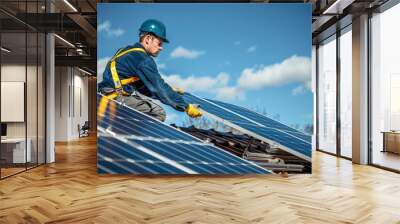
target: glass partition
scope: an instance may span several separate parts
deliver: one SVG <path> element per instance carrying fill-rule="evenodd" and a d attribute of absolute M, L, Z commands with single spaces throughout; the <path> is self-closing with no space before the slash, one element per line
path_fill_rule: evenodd
<path fill-rule="evenodd" d="M 27 40 L 26 31 L 20 32 L 2 32 L 1 37 L 1 87 L 1 120 L 3 132 L 1 142 L 1 156 L 2 166 L 1 175 L 4 177 L 26 170 L 26 162 L 31 162 L 31 152 L 26 140 L 26 98 L 26 91 L 27 87 L 26 82 L 27 68 L 26 64 L 27 58 Z"/>
<path fill-rule="evenodd" d="M 46 160 L 45 143 L 45 103 L 46 95 L 45 97 L 46 90 L 45 92 L 46 87 L 45 80 L 46 82 L 45 75 L 46 56 L 45 47 L 46 43 L 45 34 L 41 33 L 38 33 L 38 61 L 37 68 L 38 72 L 37 77 L 37 103 L 38 101 L 37 108 L 37 132 L 38 130 L 37 139 L 37 154 L 38 152 L 37 160 L 38 164 L 44 164 Z"/>
<path fill-rule="evenodd" d="M 30 160 L 27 164 L 28 168 L 32 167 L 37 165 L 37 159 L 38 155 L 37 150 L 37 121 L 38 123 L 37 116 L 38 116 L 37 109 L 37 97 L 38 99 L 37 93 L 38 89 L 37 87 L 38 65 L 37 67 L 38 59 L 38 51 L 37 46 L 38 36 L 36 32 L 28 32 L 27 35 L 28 42 L 27 49 L 28 54 L 27 69 L 27 96 L 26 100 L 27 108 L 26 106 L 27 116 L 27 141 L 26 139 L 28 145 L 27 150 L 30 151 Z"/>
<path fill-rule="evenodd" d="M 28 145 L 27 150 L 31 152 L 31 157 L 30 162 L 26 164 L 28 168 L 34 167 L 38 165 L 39 156 L 38 145 L 39 138 L 38 134 L 39 130 L 38 116 L 39 102 L 39 90 L 38 85 L 39 78 L 40 55 L 39 46 L 41 41 L 39 37 L 43 38 L 43 35 L 39 35 L 38 31 L 34 29 L 29 29 L 29 26 L 27 29 L 27 54 L 28 52 L 27 61 L 27 97 L 26 101 L 27 107 L 27 138 L 26 140 Z M 42 4 L 38 1 L 26 2 L 28 3 L 26 11 L 29 13 L 39 13 L 43 10 L 41 8 Z M 38 20 L 39 17 L 33 17 L 33 20 Z M 33 22 L 38 23 L 38 21 Z"/>
<path fill-rule="evenodd" d="M 1 129 L 2 137 L 0 147 L 0 178 L 4 178 L 11 175 L 21 172 L 45 162 L 45 71 L 44 67 L 45 63 L 45 35 L 36 29 L 13 17 L 14 14 L 7 14 L 0 11 L 0 37 L 1 55 L 0 59 L 1 103 L 0 107 L 1 115 Z M 43 11 L 44 1 L 0 1 L 0 7 L 5 7 L 14 12 L 16 16 L 24 16 L 26 12 L 31 13 L 39 13 Z"/>

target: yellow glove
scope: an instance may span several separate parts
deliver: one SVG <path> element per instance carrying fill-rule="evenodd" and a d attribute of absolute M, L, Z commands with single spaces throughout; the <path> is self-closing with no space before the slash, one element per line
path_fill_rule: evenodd
<path fill-rule="evenodd" d="M 190 117 L 195 118 L 202 116 L 202 112 L 201 111 L 196 105 L 190 104 L 189 104 L 186 109 L 186 112 Z"/>
<path fill-rule="evenodd" d="M 184 93 L 184 90 L 178 87 L 174 88 L 176 87 L 172 87 L 172 89 L 176 92 L 181 95 L 184 95 L 185 91 Z"/>

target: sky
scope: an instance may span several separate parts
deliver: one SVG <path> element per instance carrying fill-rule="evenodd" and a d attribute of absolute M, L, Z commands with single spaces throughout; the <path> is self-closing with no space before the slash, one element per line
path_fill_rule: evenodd
<path fill-rule="evenodd" d="M 162 21 L 167 26 L 167 37 L 170 42 L 163 45 L 164 49 L 155 60 L 160 73 L 166 82 L 172 86 L 182 88 L 186 91 L 202 97 L 228 102 L 264 113 L 289 125 L 312 124 L 313 98 L 311 87 L 311 4 L 230 4 L 226 3 L 216 4 L 193 3 L 187 4 L 129 4 L 101 3 L 97 5 L 98 15 L 97 39 L 98 43 L 98 76 L 102 76 L 106 62 L 119 48 L 136 43 L 138 39 L 138 30 L 143 21 L 151 18 Z M 163 104 L 167 112 L 167 123 L 181 124 L 186 115 Z"/>

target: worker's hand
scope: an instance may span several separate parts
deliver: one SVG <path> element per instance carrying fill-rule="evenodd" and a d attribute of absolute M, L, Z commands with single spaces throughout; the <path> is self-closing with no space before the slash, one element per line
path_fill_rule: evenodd
<path fill-rule="evenodd" d="M 193 118 L 197 118 L 201 116 L 202 116 L 202 112 L 201 111 L 196 105 L 190 104 L 189 104 L 186 109 L 186 113 L 189 114 L 187 115 Z"/>
<path fill-rule="evenodd" d="M 181 95 L 184 95 L 185 91 L 182 89 L 178 87 L 172 87 L 173 90 L 177 93 Z"/>

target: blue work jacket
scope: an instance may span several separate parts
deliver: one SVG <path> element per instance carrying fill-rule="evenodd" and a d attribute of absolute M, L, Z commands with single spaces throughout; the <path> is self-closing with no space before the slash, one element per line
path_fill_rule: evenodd
<path fill-rule="evenodd" d="M 139 81 L 137 81 L 131 85 L 127 85 L 123 86 L 124 91 L 130 94 L 135 90 L 139 91 L 141 93 L 152 98 L 160 100 L 163 103 L 171 106 L 179 111 L 184 111 L 188 105 L 184 100 L 181 95 L 175 92 L 162 78 L 158 71 L 156 64 L 151 56 L 145 53 L 137 51 L 132 51 L 116 59 L 116 67 L 120 80 L 129 78 L 133 76 L 139 78 Z M 98 85 L 99 90 L 104 87 L 115 88 L 110 69 L 110 63 L 108 63 L 103 74 L 103 80 Z M 144 48 L 140 43 L 137 43 L 132 46 L 128 46 L 123 49 L 124 50 L 132 48 Z"/>

